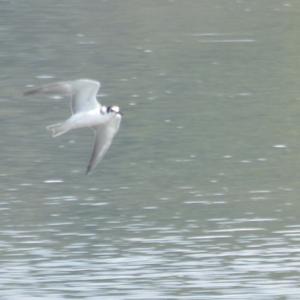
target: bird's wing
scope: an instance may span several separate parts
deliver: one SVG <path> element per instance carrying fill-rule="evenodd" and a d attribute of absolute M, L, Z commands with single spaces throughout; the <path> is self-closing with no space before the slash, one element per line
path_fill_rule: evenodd
<path fill-rule="evenodd" d="M 92 80 L 86 79 L 81 79 L 72 82 L 72 103 L 71 107 L 73 115 L 74 114 L 80 112 L 82 112 L 96 109 L 100 109 L 100 105 L 96 97 L 98 91 L 100 87 L 100 82 Z"/>
<path fill-rule="evenodd" d="M 101 125 L 96 128 L 95 129 L 95 139 L 92 154 L 87 167 L 86 174 L 90 173 L 92 169 L 94 169 L 96 166 L 101 160 L 109 148 L 112 142 L 114 137 L 118 131 L 120 126 L 122 116 L 118 114 L 118 115 L 111 116 L 113 117 L 105 124 Z"/>
<path fill-rule="evenodd" d="M 44 85 L 41 86 L 36 88 L 33 88 L 24 92 L 24 95 L 33 95 L 38 93 L 51 94 L 71 95 L 72 93 L 72 87 L 71 82 L 67 81 L 63 81 L 61 82 L 57 82 Z"/>
<path fill-rule="evenodd" d="M 31 95 L 39 93 L 52 94 L 57 94 L 68 95 L 72 97 L 71 108 L 73 114 L 77 113 L 96 109 L 101 107 L 96 97 L 98 91 L 100 87 L 100 82 L 88 79 L 80 79 L 73 81 L 67 81 L 52 83 L 36 88 L 26 91 L 23 95 Z"/>

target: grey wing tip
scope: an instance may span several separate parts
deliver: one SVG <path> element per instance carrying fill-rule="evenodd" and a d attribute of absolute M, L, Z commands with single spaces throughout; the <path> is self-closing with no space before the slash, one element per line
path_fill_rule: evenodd
<path fill-rule="evenodd" d="M 92 169 L 91 165 L 88 165 L 87 169 L 86 170 L 85 175 L 89 175 L 91 173 Z"/>
<path fill-rule="evenodd" d="M 38 92 L 38 89 L 31 89 L 26 91 L 22 94 L 25 96 L 32 95 Z"/>

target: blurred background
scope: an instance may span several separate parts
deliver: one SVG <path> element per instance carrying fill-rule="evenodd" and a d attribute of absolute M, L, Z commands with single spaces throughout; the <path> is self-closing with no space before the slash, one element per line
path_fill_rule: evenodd
<path fill-rule="evenodd" d="M 0 217 L 0 298 L 5 300 L 26 299 L 128 299 L 198 299 L 300 299 L 300 220 L 299 188 L 300 170 L 299 94 L 300 62 L 299 22 L 300 2 L 296 0 L 126 0 L 66 0 L 38 1 L 0 0 L 0 120 L 1 124 Z M 66 119 L 69 115 L 69 100 L 48 96 L 22 97 L 27 88 L 51 82 L 89 77 L 102 82 L 99 100 L 106 105 L 118 104 L 124 113 L 122 126 L 105 158 L 90 177 L 83 175 L 94 143 L 92 131 L 83 128 L 53 140 L 45 129 L 47 125 Z"/>

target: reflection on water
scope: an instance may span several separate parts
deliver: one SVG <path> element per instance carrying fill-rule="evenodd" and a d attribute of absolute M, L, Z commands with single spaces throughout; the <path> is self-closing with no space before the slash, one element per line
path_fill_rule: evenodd
<path fill-rule="evenodd" d="M 224 1 L 212 0 L 183 2 L 179 1 L 93 1 L 86 2 L 65 0 L 54 3 L 32 0 L 25 2 L 11 0 L 1 3 L 0 37 L 3 45 L 0 51 L 1 76 L 0 113 L 2 123 L 0 201 L 0 298 L 5 300 L 26 299 L 284 299 L 299 299 L 300 230 L 298 197 L 299 187 L 298 84 L 295 80 L 299 74 L 294 53 L 299 47 L 296 37 L 297 20 L 292 15 L 300 9 L 297 1 Z M 49 138 L 45 126 L 64 119 L 69 113 L 66 101 L 60 97 L 23 98 L 20 93 L 28 86 L 63 79 L 89 77 L 101 80 L 103 85 L 99 95 L 104 104 L 119 104 L 125 114 L 123 125 L 108 154 L 92 176 L 83 176 L 93 137 L 88 130 L 79 130 L 57 139 Z"/>

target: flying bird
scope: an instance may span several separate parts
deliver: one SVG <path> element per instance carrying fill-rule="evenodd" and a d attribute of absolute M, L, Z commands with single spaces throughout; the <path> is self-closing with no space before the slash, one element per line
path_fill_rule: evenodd
<path fill-rule="evenodd" d="M 52 137 L 57 137 L 73 129 L 89 127 L 93 129 L 95 133 L 95 139 L 91 157 L 86 170 L 86 174 L 89 174 L 101 160 L 111 145 L 114 137 L 119 129 L 122 118 L 122 114 L 119 107 L 115 105 L 111 106 L 105 106 L 100 104 L 97 100 L 96 95 L 101 86 L 100 82 L 88 79 L 80 79 L 72 81 L 65 81 L 52 83 L 28 90 L 23 95 L 32 95 L 40 93 L 47 94 L 57 94 L 66 95 L 71 97 L 71 116 L 65 121 L 47 126 L 47 128 L 51 133 Z"/>

